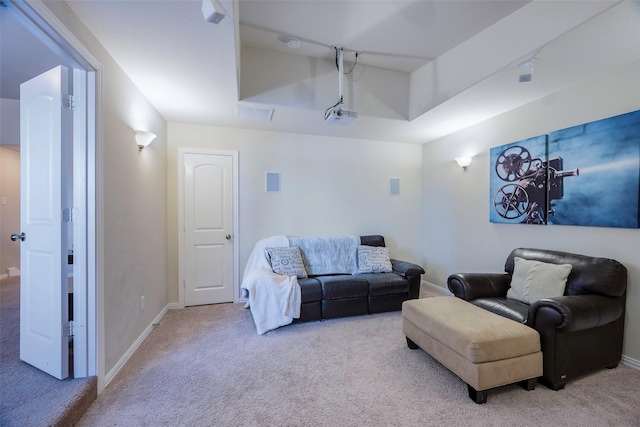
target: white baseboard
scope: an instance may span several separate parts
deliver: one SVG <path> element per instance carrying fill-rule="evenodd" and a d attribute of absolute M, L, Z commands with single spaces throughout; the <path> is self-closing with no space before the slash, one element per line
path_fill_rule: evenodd
<path fill-rule="evenodd" d="M 4 279 L 8 278 L 8 275 L 6 274 L 0 274 L 0 280 L 4 280 Z"/>
<path fill-rule="evenodd" d="M 447 295 L 452 296 L 453 294 L 447 289 L 429 282 L 422 280 L 421 285 L 425 286 L 435 291 L 442 293 L 443 295 Z"/>
<path fill-rule="evenodd" d="M 164 307 L 164 308 L 138 338 L 111 370 L 105 375 L 104 385 L 105 389 L 108 385 L 122 368 L 150 333 L 156 324 L 160 322 L 160 321 L 167 312 L 175 303 L 171 303 Z"/>
<path fill-rule="evenodd" d="M 622 359 L 621 363 L 634 369 L 640 371 L 640 361 L 624 355 L 622 355 Z"/>
<path fill-rule="evenodd" d="M 14 267 L 9 267 L 7 270 L 8 277 L 11 277 L 20 276 L 20 271 L 18 268 Z"/>

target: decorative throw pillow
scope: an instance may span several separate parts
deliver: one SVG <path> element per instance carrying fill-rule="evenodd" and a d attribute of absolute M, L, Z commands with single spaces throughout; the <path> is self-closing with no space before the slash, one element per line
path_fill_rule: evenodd
<path fill-rule="evenodd" d="M 270 261 L 273 272 L 279 274 L 293 276 L 303 279 L 308 277 L 302 259 L 299 247 L 296 246 L 292 247 L 268 247 L 264 249 Z"/>
<path fill-rule="evenodd" d="M 540 299 L 562 296 L 565 290 L 566 282 L 572 268 L 571 264 L 554 264 L 524 259 L 519 257 L 514 257 L 514 271 L 511 282 L 511 287 L 506 294 L 508 298 L 531 304 Z"/>
<path fill-rule="evenodd" d="M 358 273 L 377 273 L 390 272 L 392 271 L 392 267 L 390 259 L 389 251 L 387 247 L 379 247 L 360 245 L 358 248 Z"/>

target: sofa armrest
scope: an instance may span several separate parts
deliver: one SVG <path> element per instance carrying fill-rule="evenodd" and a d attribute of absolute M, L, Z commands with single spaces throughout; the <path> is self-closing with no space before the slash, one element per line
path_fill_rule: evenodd
<path fill-rule="evenodd" d="M 556 330 L 569 332 L 583 330 L 605 325 L 618 319 L 624 312 L 625 299 L 621 297 L 610 297 L 598 295 L 572 295 L 538 300 L 530 306 L 527 324 L 535 328 L 536 324 L 555 324 Z M 550 321 L 551 316 L 556 320 Z"/>
<path fill-rule="evenodd" d="M 393 271 L 406 276 L 417 276 L 425 273 L 424 269 L 418 265 L 409 262 L 397 260 L 395 259 L 391 259 L 392 269 Z"/>
<path fill-rule="evenodd" d="M 448 289 L 457 297 L 469 301 L 479 298 L 501 297 L 505 297 L 510 286 L 511 276 L 505 273 L 459 273 L 450 275 L 447 280 Z"/>

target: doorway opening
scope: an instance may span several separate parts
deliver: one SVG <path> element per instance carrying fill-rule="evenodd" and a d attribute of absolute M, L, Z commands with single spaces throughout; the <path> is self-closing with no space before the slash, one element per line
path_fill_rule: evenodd
<path fill-rule="evenodd" d="M 100 65 L 41 1 L 27 2 L 11 0 L 0 0 L 0 16 L 2 20 L 2 96 L 3 100 L 20 97 L 10 95 L 11 91 L 19 92 L 19 84 L 33 76 L 23 74 L 30 69 L 33 74 L 33 59 L 38 58 L 36 67 L 47 69 L 53 66 L 63 64 L 72 69 L 74 106 L 72 107 L 73 123 L 70 129 L 68 165 L 69 177 L 65 190 L 72 194 L 72 202 L 65 220 L 72 231 L 66 235 L 64 244 L 72 253 L 65 253 L 63 268 L 68 269 L 67 260 L 73 259 L 73 303 L 67 307 L 67 303 L 61 304 L 60 310 L 71 309 L 68 315 L 75 323 L 72 344 L 73 366 L 71 370 L 76 378 L 98 375 L 98 302 L 97 260 L 96 183 L 97 172 L 96 153 L 96 103 Z M 19 44 L 31 41 L 39 46 L 37 53 Z M 13 56 L 21 51 L 31 60 Z M 3 239 L 8 235 L 5 231 L 3 226 Z M 19 228 L 10 232 L 20 234 Z M 0 253 L 4 259 L 5 250 Z M 19 153 L 23 156 L 29 153 Z"/>

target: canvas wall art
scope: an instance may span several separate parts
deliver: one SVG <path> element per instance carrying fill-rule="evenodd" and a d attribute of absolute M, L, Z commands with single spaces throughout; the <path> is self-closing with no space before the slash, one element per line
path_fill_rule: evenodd
<path fill-rule="evenodd" d="M 492 148 L 490 152 L 490 221 L 500 223 L 554 224 L 611 227 L 640 228 L 640 110 L 625 114 L 553 132 L 548 135 L 540 136 Z"/>
<path fill-rule="evenodd" d="M 547 136 L 544 135 L 492 148 L 490 152 L 491 169 L 490 174 L 490 221 L 498 223 L 517 223 L 544 224 L 546 220 L 546 178 Z"/>
<path fill-rule="evenodd" d="M 559 163 L 553 164 L 550 160 L 549 181 L 549 191 L 551 202 L 549 208 L 548 224 L 554 224 L 633 228 L 639 228 L 640 160 L 640 111 L 621 115 L 553 132 L 549 136 L 549 159 L 557 159 Z M 564 175 L 574 173 L 577 177 L 570 179 L 562 179 Z"/>

